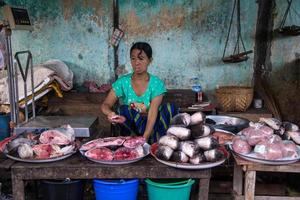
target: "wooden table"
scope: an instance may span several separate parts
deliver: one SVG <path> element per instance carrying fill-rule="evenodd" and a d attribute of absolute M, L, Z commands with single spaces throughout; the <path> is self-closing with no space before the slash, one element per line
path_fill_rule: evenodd
<path fill-rule="evenodd" d="M 233 194 L 235 200 L 239 199 L 252 200 L 277 200 L 281 199 L 288 200 L 300 200 L 300 197 L 275 196 L 255 196 L 255 192 L 256 174 L 257 171 L 266 172 L 275 172 L 296 173 L 300 173 L 300 163 L 299 161 L 295 163 L 286 165 L 268 165 L 247 161 L 239 157 L 234 155 L 234 159 L 235 161 L 234 165 L 233 186 Z M 242 194 L 243 190 L 243 174 L 244 176 L 244 195 Z"/>
<path fill-rule="evenodd" d="M 63 179 L 67 178 L 74 179 L 83 179 L 106 178 L 196 178 L 200 179 L 199 186 L 199 191 L 198 200 L 208 200 L 209 185 L 211 174 L 211 169 L 197 170 L 182 170 L 167 166 L 158 162 L 153 158 L 149 156 L 142 160 L 134 163 L 123 165 L 106 165 L 92 162 L 83 157 L 78 153 L 69 158 L 59 161 L 51 163 L 29 163 L 17 162 L 11 166 L 13 193 L 14 200 L 25 200 L 24 187 L 24 181 L 30 180 L 51 179 Z"/>

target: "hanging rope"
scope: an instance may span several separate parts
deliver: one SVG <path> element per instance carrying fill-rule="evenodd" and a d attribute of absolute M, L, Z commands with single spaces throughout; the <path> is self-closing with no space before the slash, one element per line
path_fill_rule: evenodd
<path fill-rule="evenodd" d="M 289 13 L 291 6 L 293 0 L 287 0 L 288 5 L 286 10 L 285 11 L 283 18 L 280 24 L 280 28 L 279 26 L 280 29 L 284 27 L 286 20 L 287 16 Z"/>
<path fill-rule="evenodd" d="M 253 52 L 252 50 L 250 51 L 246 51 L 245 45 L 243 40 L 242 38 L 241 29 L 240 10 L 240 0 L 234 0 L 233 9 L 231 15 L 231 17 L 228 31 L 227 35 L 224 49 L 222 59 L 225 62 L 239 62 L 247 60 L 248 58 L 246 55 Z M 233 54 L 228 57 L 225 57 L 226 52 L 228 45 L 232 25 L 235 11 L 235 9 L 237 10 L 236 15 L 237 15 L 236 22 L 237 35 L 236 42 L 234 46 L 234 49 Z M 242 46 L 244 52 L 240 53 L 240 42 Z"/>

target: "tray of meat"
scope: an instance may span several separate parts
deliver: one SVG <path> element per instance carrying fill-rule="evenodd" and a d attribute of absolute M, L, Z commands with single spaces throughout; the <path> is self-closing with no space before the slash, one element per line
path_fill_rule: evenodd
<path fill-rule="evenodd" d="M 293 141 L 286 137 L 286 130 L 280 131 L 280 123 L 270 123 L 275 120 L 266 120 L 270 125 L 263 123 L 250 123 L 250 126 L 248 128 L 244 129 L 233 138 L 232 142 L 229 146 L 230 150 L 235 154 L 243 158 L 243 159 L 264 164 L 275 165 L 281 165 L 288 164 L 296 162 L 300 159 L 300 146 Z M 288 129 L 289 127 L 285 128 Z"/>
<path fill-rule="evenodd" d="M 215 129 L 215 130 L 212 134 L 212 135 L 216 140 L 217 138 L 218 143 L 221 145 L 226 145 L 231 144 L 233 139 L 235 135 L 231 132 L 219 129 Z"/>
<path fill-rule="evenodd" d="M 99 138 L 88 142 L 82 145 L 80 149 L 80 153 L 88 159 L 94 162 L 101 163 L 101 164 L 118 165 L 133 163 L 138 161 L 142 159 L 147 156 L 150 152 L 150 145 L 146 142 L 144 138 L 140 136 L 132 137 L 130 136 L 126 137 L 118 136 L 120 137 L 115 137 Z"/>
<path fill-rule="evenodd" d="M 55 129 L 46 130 L 40 133 L 27 132 L 14 136 L 7 138 L 0 143 L 0 150 L 9 158 L 17 161 L 35 163 L 42 163 L 58 161 L 66 158 L 76 153 L 78 144 L 76 144 L 74 130 L 69 125 L 65 125 Z"/>
<path fill-rule="evenodd" d="M 166 135 L 161 137 L 157 143 L 151 145 L 151 155 L 158 161 L 172 167 L 184 169 L 202 169 L 215 167 L 225 162 L 229 155 L 224 146 L 224 145 L 234 134 L 221 130 L 217 130 L 212 126 L 205 123 L 206 115 L 202 112 L 197 112 L 191 115 L 187 113 L 181 113 L 175 116 L 171 121 L 171 125 L 166 132 Z M 220 140 L 223 143 L 219 143 Z"/>
<path fill-rule="evenodd" d="M 224 147 L 219 147 L 217 148 L 204 151 L 200 151 L 191 157 L 182 151 L 175 151 L 170 148 L 171 147 L 165 146 L 161 146 L 157 143 L 153 143 L 151 147 L 150 153 L 157 161 L 169 166 L 181 169 L 192 169 L 190 170 L 205 169 L 210 168 L 223 164 L 228 157 L 229 155 L 227 151 Z M 188 147 L 184 150 L 187 151 Z"/>

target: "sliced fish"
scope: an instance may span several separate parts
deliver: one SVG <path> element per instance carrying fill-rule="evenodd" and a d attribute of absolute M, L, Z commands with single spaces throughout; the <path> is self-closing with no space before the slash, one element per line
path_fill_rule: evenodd
<path fill-rule="evenodd" d="M 187 128 L 181 127 L 171 127 L 167 130 L 167 134 L 170 134 L 175 136 L 181 140 L 186 140 L 190 138 L 191 134 L 191 130 Z"/>
<path fill-rule="evenodd" d="M 205 114 L 202 112 L 197 112 L 191 115 L 191 120 L 190 125 L 200 124 L 204 122 L 205 120 Z"/>
<path fill-rule="evenodd" d="M 214 162 L 223 158 L 224 158 L 224 154 L 221 150 L 217 149 L 210 149 L 212 150 L 204 151 L 204 156 L 206 160 L 206 161 L 210 162 Z"/>
<path fill-rule="evenodd" d="M 73 128 L 69 125 L 64 125 L 60 127 L 42 132 L 39 139 L 41 143 L 46 144 L 67 145 L 74 141 L 75 139 L 75 133 Z"/>
<path fill-rule="evenodd" d="M 174 151 L 173 149 L 168 146 L 163 145 L 159 145 L 159 146 L 156 152 L 156 156 L 161 159 L 164 160 L 169 160 L 171 157 Z"/>
<path fill-rule="evenodd" d="M 199 153 L 195 155 L 189 159 L 189 162 L 193 164 L 199 164 L 205 160 L 204 156 L 202 152 Z"/>
<path fill-rule="evenodd" d="M 189 158 L 184 152 L 180 151 L 174 151 L 171 157 L 171 160 L 177 162 L 185 163 L 189 161 Z"/>
<path fill-rule="evenodd" d="M 174 126 L 178 126 L 185 127 L 189 125 L 191 121 L 191 116 L 187 113 L 180 113 L 176 115 L 171 119 L 170 124 L 170 125 Z"/>
<path fill-rule="evenodd" d="M 179 147 L 178 149 L 182 151 L 184 153 L 190 157 L 192 157 L 196 154 L 198 153 L 199 149 L 199 148 L 195 142 L 191 141 L 183 141 L 179 143 Z"/>
<path fill-rule="evenodd" d="M 207 150 L 215 148 L 219 146 L 219 145 L 218 141 L 214 138 L 210 136 L 206 136 L 208 137 L 198 138 L 200 139 L 195 139 L 194 141 L 198 146 L 200 149 Z"/>
<path fill-rule="evenodd" d="M 299 130 L 299 126 L 295 124 L 288 122 L 283 122 L 282 125 L 286 132 L 287 131 L 298 131 Z"/>
<path fill-rule="evenodd" d="M 298 131 L 287 131 L 286 133 L 288 136 L 288 138 L 293 140 L 296 144 L 300 145 L 300 132 Z"/>
<path fill-rule="evenodd" d="M 179 143 L 178 138 L 173 135 L 166 135 L 160 138 L 158 143 L 161 145 L 163 145 L 168 146 L 174 150 L 178 148 Z"/>
<path fill-rule="evenodd" d="M 260 118 L 259 121 L 264 123 L 271 127 L 271 128 L 275 130 L 279 130 L 281 126 L 282 122 L 279 120 L 275 118 Z"/>
<path fill-rule="evenodd" d="M 197 125 L 190 126 L 191 132 L 192 137 L 196 139 L 199 138 L 207 136 L 213 133 L 215 130 L 212 126 L 208 125 L 196 124 Z"/>

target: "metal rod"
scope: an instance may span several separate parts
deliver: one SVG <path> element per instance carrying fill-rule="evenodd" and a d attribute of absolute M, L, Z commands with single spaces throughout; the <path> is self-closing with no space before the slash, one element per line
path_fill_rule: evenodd
<path fill-rule="evenodd" d="M 32 118 L 35 118 L 36 115 L 35 110 L 35 98 L 34 83 L 34 79 L 33 64 L 32 56 L 31 52 L 29 52 L 30 60 L 31 75 L 31 79 L 32 93 L 32 111 L 33 115 Z"/>
<path fill-rule="evenodd" d="M 27 79 L 28 75 L 29 65 L 31 65 L 31 78 L 33 79 L 33 73 L 32 61 L 32 56 L 31 52 L 27 50 L 28 51 L 22 51 L 15 53 L 15 59 L 16 61 L 20 72 L 24 83 L 24 92 L 25 110 L 25 122 L 28 122 L 29 116 L 28 106 L 27 91 Z M 27 54 L 27 57 L 25 69 L 25 74 L 21 63 L 20 61 L 19 56 L 20 55 L 22 54 Z M 31 79 L 32 88 L 34 87 L 33 82 L 33 80 L 32 80 Z M 33 96 L 34 94 L 33 95 L 34 90 L 33 89 L 32 94 Z M 35 114 L 35 112 L 33 110 L 34 116 Z M 34 105 L 33 99 L 32 101 L 33 104 Z M 32 106 L 33 109 L 35 108 Z"/>
<path fill-rule="evenodd" d="M 19 118 L 19 96 L 18 81 L 18 73 L 17 64 L 14 59 L 13 67 L 14 65 L 13 71 L 14 69 L 14 79 L 15 91 L 14 89 L 15 97 L 15 103 L 16 109 L 15 114 L 16 112 L 16 118 L 15 116 L 16 120 L 16 125 L 18 125 L 20 121 Z"/>

